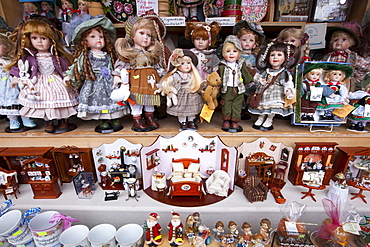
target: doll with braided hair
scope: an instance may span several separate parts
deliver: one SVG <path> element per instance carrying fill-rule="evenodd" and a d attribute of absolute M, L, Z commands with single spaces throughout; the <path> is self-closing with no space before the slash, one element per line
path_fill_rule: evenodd
<path fill-rule="evenodd" d="M 256 73 L 254 77 L 254 81 L 256 88 L 255 94 L 263 93 L 262 94 L 261 100 L 255 108 L 249 106 L 249 112 L 253 114 L 260 115 L 252 127 L 259 130 L 266 131 L 273 130 L 273 119 L 276 114 L 283 116 L 287 116 L 293 113 L 293 105 L 285 105 L 285 101 L 293 98 L 295 89 L 292 76 L 288 70 L 294 67 L 298 63 L 300 56 L 300 51 L 295 46 L 281 42 L 271 42 L 264 48 L 260 52 L 257 57 L 257 61 L 256 65 L 259 70 L 264 71 L 261 73 Z"/>
<path fill-rule="evenodd" d="M 282 42 L 293 44 L 294 46 L 299 48 L 302 56 L 300 61 L 298 62 L 301 63 L 310 60 L 309 55 L 310 50 L 309 41 L 309 37 L 307 33 L 305 33 L 303 29 L 295 28 L 285 28 L 279 33 L 277 37 L 277 41 Z"/>
<path fill-rule="evenodd" d="M 198 60 L 198 65 L 197 67 L 201 75 L 204 84 L 206 80 L 207 75 L 216 70 L 218 65 L 220 61 L 216 54 L 215 49 L 210 49 L 210 46 L 216 44 L 216 38 L 221 28 L 220 24 L 217 22 L 213 22 L 210 24 L 201 24 L 187 23 L 185 30 L 185 38 L 190 39 L 194 43 L 195 48 L 189 49 L 197 56 Z"/>
<path fill-rule="evenodd" d="M 165 74 L 165 59 L 163 41 L 166 31 L 165 26 L 159 17 L 152 15 L 146 15 L 140 17 L 132 16 L 127 20 L 125 29 L 126 33 L 126 37 L 117 39 L 115 46 L 119 56 L 115 64 L 113 73 L 114 77 L 114 87 L 123 87 L 124 94 L 126 95 L 123 100 L 129 100 L 133 122 L 132 130 L 139 132 L 146 132 L 159 128 L 160 125 L 154 120 L 154 107 L 160 105 L 160 95 L 158 94 L 160 77 Z M 141 117 L 144 109 L 145 120 Z"/>
<path fill-rule="evenodd" d="M 73 42 L 76 47 L 74 55 L 75 59 L 72 65 L 66 73 L 67 75 L 63 81 L 71 81 L 72 85 L 80 89 L 80 93 L 79 104 L 77 109 L 78 113 L 77 117 L 86 120 L 100 120 L 100 124 L 95 129 L 96 132 L 103 133 L 109 133 L 121 130 L 123 127 L 118 119 L 129 113 L 126 105 L 116 103 L 110 97 L 113 90 L 113 86 L 114 80 L 111 74 L 116 58 L 116 52 L 113 43 L 115 36 L 115 29 L 111 21 L 105 17 L 91 19 L 80 24 L 75 30 L 72 37 Z"/>
<path fill-rule="evenodd" d="M 29 19 L 20 25 L 10 37 L 11 42 L 17 40 L 17 44 L 16 55 L 12 63 L 9 65 L 10 73 L 13 77 L 12 87 L 18 85 L 21 90 L 19 96 L 19 103 L 24 106 L 20 111 L 21 116 L 45 119 L 45 131 L 49 133 L 58 133 L 70 131 L 76 128 L 75 124 L 69 123 L 69 118 L 77 113 L 75 108 L 78 104 L 78 92 L 63 81 L 63 72 L 68 69 L 72 56 L 64 49 L 61 41 L 62 37 L 61 32 L 53 27 L 51 22 L 45 17 L 38 17 Z M 54 125 L 54 120 L 58 120 L 56 125 Z"/>

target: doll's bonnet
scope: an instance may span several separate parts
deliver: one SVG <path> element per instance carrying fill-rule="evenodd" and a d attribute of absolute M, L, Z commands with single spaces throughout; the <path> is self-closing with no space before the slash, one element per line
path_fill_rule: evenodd
<path fill-rule="evenodd" d="M 157 26 L 159 30 L 159 34 L 161 39 L 163 40 L 165 38 L 166 32 L 166 27 L 163 21 L 156 15 L 147 13 L 139 17 L 137 16 L 130 16 L 127 21 L 126 20 L 125 27 L 126 39 L 130 39 L 132 35 L 131 31 L 132 31 L 133 26 L 141 19 L 146 19 L 153 20 L 153 21 Z"/>
<path fill-rule="evenodd" d="M 116 34 L 116 30 L 112 22 L 106 17 L 98 17 L 100 18 L 95 18 L 85 21 L 76 27 L 76 28 L 73 33 L 72 38 L 72 42 L 75 44 L 79 43 L 82 35 L 84 32 L 92 28 L 100 26 L 102 28 L 107 32 L 112 42 L 114 41 Z"/>
<path fill-rule="evenodd" d="M 355 42 L 355 46 L 354 44 L 353 47 L 356 47 L 360 45 L 361 41 L 360 42 L 360 38 L 362 35 L 362 29 L 360 25 L 355 21 L 351 21 L 353 22 L 345 22 L 336 27 L 329 28 L 326 35 L 326 41 L 329 43 L 334 32 L 339 31 L 343 31 L 350 34 L 353 38 Z"/>
<path fill-rule="evenodd" d="M 173 67 L 177 67 L 181 65 L 182 60 L 185 56 L 190 57 L 194 66 L 196 67 L 198 64 L 198 59 L 197 57 L 192 51 L 178 48 L 172 52 L 172 54 L 169 59 L 170 67 L 169 65 L 169 70 L 171 71 L 175 68 Z"/>
<path fill-rule="evenodd" d="M 344 64 L 330 63 L 326 63 L 324 69 L 327 70 L 337 70 L 341 71 L 345 73 L 345 79 L 351 76 L 353 72 L 353 68 L 351 66 Z"/>

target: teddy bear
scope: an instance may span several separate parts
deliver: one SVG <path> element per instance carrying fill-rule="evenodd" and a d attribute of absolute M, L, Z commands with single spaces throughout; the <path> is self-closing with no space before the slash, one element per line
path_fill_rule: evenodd
<path fill-rule="evenodd" d="M 220 77 L 218 73 L 217 72 L 213 72 L 209 74 L 208 74 L 206 78 L 207 80 L 207 84 L 208 84 L 203 94 L 203 97 L 206 102 L 207 102 L 208 106 L 209 109 L 213 110 L 218 106 L 217 97 L 219 91 L 219 87 L 218 87 L 221 83 L 222 82 Z"/>

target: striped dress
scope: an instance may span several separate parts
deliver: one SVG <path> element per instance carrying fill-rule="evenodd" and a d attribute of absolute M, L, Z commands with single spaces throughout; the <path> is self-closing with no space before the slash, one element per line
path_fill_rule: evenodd
<path fill-rule="evenodd" d="M 29 95 L 30 93 L 29 89 L 24 88 L 20 91 L 19 98 L 19 102 L 23 107 L 20 112 L 22 116 L 36 118 L 40 118 L 49 121 L 55 119 L 65 119 L 77 113 L 76 108 L 78 104 L 78 92 L 69 87 L 63 82 L 63 78 L 56 72 L 53 63 L 51 53 L 37 53 L 36 55 L 38 66 L 38 71 L 36 83 L 33 86 L 33 93 L 41 97 L 38 99 L 30 99 Z"/>

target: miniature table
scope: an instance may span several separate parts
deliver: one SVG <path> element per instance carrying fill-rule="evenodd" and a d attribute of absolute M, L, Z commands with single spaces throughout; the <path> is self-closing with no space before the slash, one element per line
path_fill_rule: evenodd
<path fill-rule="evenodd" d="M 366 196 L 362 194 L 364 190 L 369 191 L 370 191 L 370 188 L 367 188 L 360 185 L 352 181 L 349 181 L 348 184 L 353 187 L 360 189 L 361 190 L 357 193 L 350 193 L 350 194 L 355 196 L 350 199 L 352 200 L 358 197 L 360 197 L 361 198 L 363 202 L 367 204 L 367 201 L 365 200 Z"/>
<path fill-rule="evenodd" d="M 326 188 L 326 186 L 324 184 L 319 187 L 312 186 L 305 184 L 300 184 L 304 187 L 309 188 L 309 191 L 307 192 L 301 192 L 302 194 L 306 194 L 300 199 L 303 199 L 307 197 L 308 196 L 310 196 L 313 200 L 314 201 L 316 202 L 316 200 L 314 196 L 316 195 L 313 193 L 312 192 L 313 189 L 317 190 L 321 190 Z"/>
<path fill-rule="evenodd" d="M 152 181 L 151 188 L 153 191 L 157 191 L 159 187 L 160 188 L 162 187 L 157 185 L 161 184 L 165 186 L 161 186 L 163 187 L 163 191 L 167 186 L 166 176 L 165 178 L 165 176 L 153 175 L 152 177 Z"/>
<path fill-rule="evenodd" d="M 257 176 L 262 180 L 263 180 L 265 176 L 264 176 L 265 171 L 274 165 L 274 162 L 272 161 L 250 161 L 246 160 L 246 174 L 249 175 L 250 175 L 250 167 L 254 166 L 256 168 L 257 172 Z"/>

